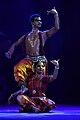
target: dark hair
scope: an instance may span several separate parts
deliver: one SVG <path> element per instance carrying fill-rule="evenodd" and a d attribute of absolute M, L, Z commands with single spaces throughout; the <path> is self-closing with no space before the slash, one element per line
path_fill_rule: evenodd
<path fill-rule="evenodd" d="M 34 70 L 38 64 L 40 61 L 38 61 L 34 63 Z"/>
<path fill-rule="evenodd" d="M 34 72 L 36 67 L 40 62 L 41 62 L 45 65 L 43 66 L 46 66 L 46 63 L 42 61 L 36 61 L 38 62 L 35 62 L 33 66 Z"/>
<path fill-rule="evenodd" d="M 34 18 L 36 17 L 40 17 L 40 18 L 42 17 L 38 14 L 33 14 L 32 16 L 31 14 L 29 21 L 31 22 L 29 23 L 34 22 Z"/>

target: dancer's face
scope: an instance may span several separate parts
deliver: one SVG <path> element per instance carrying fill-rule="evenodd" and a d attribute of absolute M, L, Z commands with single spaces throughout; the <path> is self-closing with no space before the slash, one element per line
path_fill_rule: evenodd
<path fill-rule="evenodd" d="M 45 66 L 43 62 L 39 62 L 36 67 L 36 69 L 35 69 L 38 74 L 42 74 L 44 72 Z"/>
<path fill-rule="evenodd" d="M 33 25 L 36 27 L 40 28 L 42 24 L 41 18 L 39 17 L 35 17 L 34 20 Z"/>

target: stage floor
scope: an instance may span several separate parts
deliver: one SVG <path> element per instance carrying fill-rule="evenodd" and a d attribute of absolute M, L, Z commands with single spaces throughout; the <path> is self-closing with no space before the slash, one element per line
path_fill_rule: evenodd
<path fill-rule="evenodd" d="M 76 105 L 72 106 L 74 105 L 57 105 L 56 109 L 52 109 L 49 113 L 19 113 L 18 108 L 19 110 L 19 106 L 17 104 L 15 105 L 0 105 L 0 120 L 80 120 L 80 106 Z"/>

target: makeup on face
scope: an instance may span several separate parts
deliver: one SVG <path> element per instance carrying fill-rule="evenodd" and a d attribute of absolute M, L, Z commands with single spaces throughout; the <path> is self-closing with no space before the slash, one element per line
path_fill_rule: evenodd
<path fill-rule="evenodd" d="M 42 22 L 41 18 L 40 17 L 36 17 L 35 19 L 34 17 L 34 21 L 38 21 Z"/>

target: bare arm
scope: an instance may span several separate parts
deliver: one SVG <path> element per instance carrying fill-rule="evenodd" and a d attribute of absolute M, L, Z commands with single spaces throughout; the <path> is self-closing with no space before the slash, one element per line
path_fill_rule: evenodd
<path fill-rule="evenodd" d="M 59 58 L 58 60 L 54 60 L 50 61 L 51 63 L 55 65 L 54 72 L 53 70 L 53 75 L 50 75 L 50 82 L 56 79 L 58 75 L 59 65 Z"/>
<path fill-rule="evenodd" d="M 5 53 L 5 56 L 10 59 L 14 51 L 15 47 L 22 43 L 24 39 L 24 36 L 22 36 L 19 40 L 14 43 L 9 49 L 8 52 Z"/>
<path fill-rule="evenodd" d="M 49 11 L 46 12 L 49 14 L 51 13 L 54 14 L 55 24 L 50 30 L 48 30 L 46 34 L 47 34 L 47 37 L 50 37 L 58 31 L 60 27 L 59 22 L 59 17 L 58 13 L 55 8 L 55 7 Z"/>
<path fill-rule="evenodd" d="M 12 103 L 13 99 L 19 95 L 19 94 L 23 94 L 28 91 L 28 88 L 24 87 L 22 91 L 22 89 L 10 95 L 10 97 L 8 99 L 8 104 Z"/>

